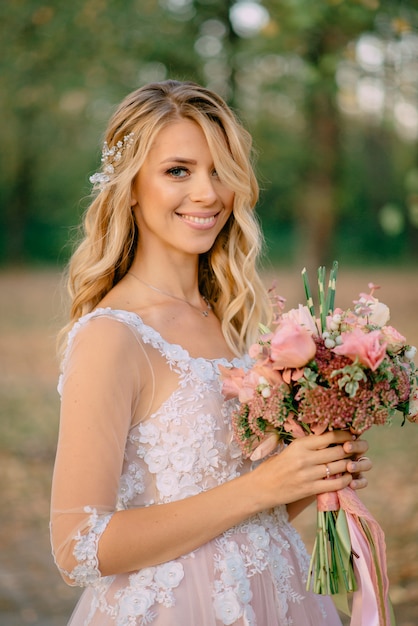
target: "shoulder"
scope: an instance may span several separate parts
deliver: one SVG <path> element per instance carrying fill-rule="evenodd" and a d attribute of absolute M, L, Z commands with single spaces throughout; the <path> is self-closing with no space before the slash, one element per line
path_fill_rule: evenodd
<path fill-rule="evenodd" d="M 125 361 L 131 358 L 138 359 L 138 345 L 142 342 L 136 330 L 133 321 L 133 315 L 125 311 L 114 311 L 110 309 L 98 309 L 78 319 L 68 334 L 67 346 L 62 365 L 64 369 L 69 359 L 77 356 L 88 361 L 95 361 L 99 360 L 104 363 L 113 361 L 116 365 L 118 361 Z"/>

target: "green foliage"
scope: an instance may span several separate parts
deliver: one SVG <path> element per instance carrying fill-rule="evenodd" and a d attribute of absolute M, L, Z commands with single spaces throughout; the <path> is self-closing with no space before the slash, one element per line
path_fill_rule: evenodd
<path fill-rule="evenodd" d="M 309 264 L 302 255 L 333 255 L 342 259 L 408 261 L 416 257 L 417 193 L 410 183 L 417 168 L 415 143 L 396 136 L 394 122 L 356 114 L 348 117 L 337 103 L 342 96 L 341 77 L 344 69 L 367 77 L 367 70 L 355 64 L 355 43 L 363 33 L 373 33 L 383 42 L 398 42 L 418 27 L 418 12 L 393 0 L 262 0 L 270 18 L 260 31 L 248 37 L 238 36 L 229 17 L 234 0 L 79 0 L 67 1 L 17 0 L 1 4 L 0 106 L 2 150 L 0 154 L 0 262 L 65 261 L 71 250 L 67 242 L 87 203 L 90 190 L 88 175 L 96 170 L 100 155 L 100 139 L 111 110 L 128 92 L 149 81 L 169 77 L 201 81 L 225 96 L 252 132 L 259 157 L 257 168 L 262 188 L 259 209 L 271 258 Z M 408 93 L 417 107 L 418 81 L 409 78 Z M 390 229 L 390 220 L 398 215 L 400 227 Z M 328 259 L 316 258 L 315 267 Z M 316 250 L 309 251 L 312 242 L 316 242 Z"/>

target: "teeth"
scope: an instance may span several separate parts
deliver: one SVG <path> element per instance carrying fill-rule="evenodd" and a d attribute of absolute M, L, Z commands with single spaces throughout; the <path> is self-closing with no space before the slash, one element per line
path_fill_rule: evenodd
<path fill-rule="evenodd" d="M 200 224 L 208 224 L 212 222 L 213 221 L 213 217 L 208 217 L 206 218 L 202 217 L 198 217 L 186 215 L 182 215 L 182 218 L 189 221 Z"/>

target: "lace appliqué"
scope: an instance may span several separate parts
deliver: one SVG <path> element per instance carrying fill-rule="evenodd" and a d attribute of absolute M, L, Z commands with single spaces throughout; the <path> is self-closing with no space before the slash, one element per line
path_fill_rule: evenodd
<path fill-rule="evenodd" d="M 158 603 L 168 608 L 176 605 L 173 591 L 183 579 L 184 575 L 183 565 L 177 561 L 171 561 L 155 567 L 146 568 L 129 576 L 129 585 L 119 590 L 114 596 L 118 599 L 116 621 L 116 626 L 132 626 L 149 624 L 155 619 L 156 615 L 151 609 L 154 604 Z"/>
<path fill-rule="evenodd" d="M 305 597 L 292 588 L 292 579 L 296 571 L 285 554 L 290 551 L 291 545 L 277 529 L 288 526 L 292 534 L 296 534 L 287 522 L 287 516 L 283 508 L 275 509 L 274 515 L 262 514 L 232 529 L 216 540 L 217 552 L 215 556 L 215 571 L 218 575 L 214 582 L 213 605 L 216 616 L 225 626 L 233 625 L 238 619 L 243 618 L 248 626 L 258 626 L 251 604 L 252 596 L 250 579 L 268 568 L 271 573 L 277 596 L 277 612 L 283 626 L 293 626 L 293 621 L 288 616 L 288 602 L 301 603 Z M 247 535 L 247 543 L 239 543 L 232 537 L 235 532 Z M 302 550 L 301 555 L 306 551 Z"/>
<path fill-rule="evenodd" d="M 117 510 L 126 509 L 131 501 L 138 495 L 143 493 L 145 489 L 145 485 L 144 481 L 145 473 L 144 469 L 135 463 L 130 463 L 127 468 L 126 472 L 122 474 L 119 483 L 118 495 L 116 507 Z"/>
<path fill-rule="evenodd" d="M 74 584 L 83 587 L 93 585 L 101 578 L 101 574 L 98 568 L 98 560 L 97 556 L 99 539 L 110 521 L 112 514 L 104 516 L 98 515 L 96 510 L 89 507 L 85 507 L 85 512 L 91 514 L 88 520 L 89 531 L 83 534 L 79 531 L 74 538 L 75 544 L 73 550 L 73 554 L 78 563 L 71 572 L 63 572 Z"/>
<path fill-rule="evenodd" d="M 171 397 L 164 406 L 164 410 L 158 412 L 151 421 L 139 425 L 136 433 L 132 433 L 130 439 L 137 441 L 137 455 L 145 464 L 149 473 L 154 475 L 158 501 L 165 502 L 186 498 L 238 476 L 238 468 L 241 463 L 241 458 L 232 459 L 228 453 L 228 446 L 216 437 L 219 428 L 212 414 L 201 413 L 191 419 L 187 414 L 187 409 L 179 410 L 181 402 L 181 390 L 176 397 Z M 187 408 L 187 404 L 195 406 L 194 397 L 183 403 Z M 176 431 L 181 419 L 181 432 Z"/>

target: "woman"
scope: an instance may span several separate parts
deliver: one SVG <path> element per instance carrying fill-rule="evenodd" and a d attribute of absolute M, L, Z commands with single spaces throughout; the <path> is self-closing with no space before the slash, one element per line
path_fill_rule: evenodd
<path fill-rule="evenodd" d="M 259 323 L 271 321 L 270 302 L 255 268 L 261 238 L 253 211 L 257 198 L 257 185 L 250 162 L 251 140 L 220 97 L 193 83 L 168 81 L 146 86 L 127 96 L 111 119 L 104 144 L 101 172 L 92 177 L 98 192 L 85 217 L 85 237 L 71 260 L 69 282 L 72 299 L 71 319 L 60 385 L 62 400 L 60 430 L 52 493 L 51 533 L 55 559 L 66 582 L 87 587 L 69 624 L 182 626 L 249 625 L 260 626 L 341 624 L 330 600 L 305 592 L 307 553 L 289 521 L 320 493 L 345 487 L 361 488 L 367 483 L 360 473 L 371 468 L 369 459 L 357 459 L 367 451 L 367 444 L 341 431 L 300 439 L 252 468 L 251 461 L 244 461 L 232 438 L 230 416 L 234 403 L 223 400 L 218 366 L 247 365 L 246 348 L 256 340 Z M 331 473 L 336 480 L 322 480 Z"/>

